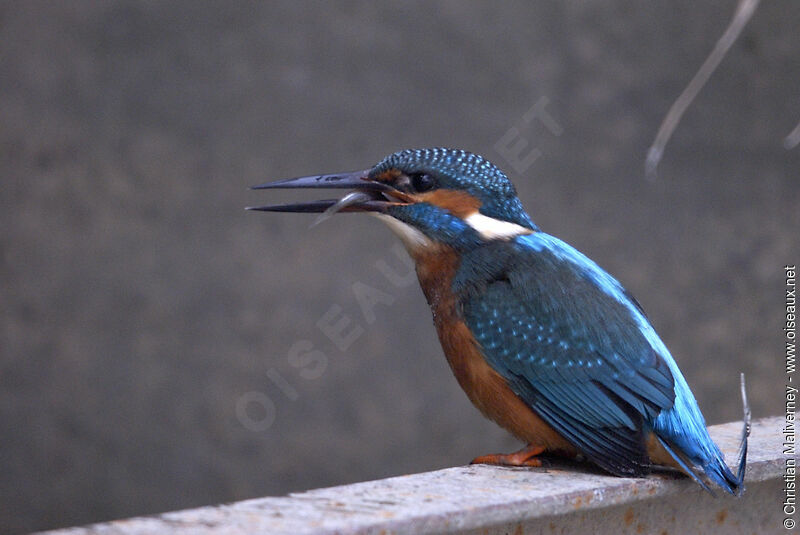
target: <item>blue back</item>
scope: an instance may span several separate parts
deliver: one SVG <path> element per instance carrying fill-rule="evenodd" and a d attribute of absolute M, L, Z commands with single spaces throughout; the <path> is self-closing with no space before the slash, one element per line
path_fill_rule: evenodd
<path fill-rule="evenodd" d="M 692 473 L 691 464 L 705 468 L 723 457 L 706 431 L 705 423 L 694 398 L 671 355 L 653 329 L 637 302 L 606 272 L 571 246 L 547 234 L 539 232 L 508 242 L 493 242 L 464 253 L 452 290 L 459 296 L 464 318 L 480 345 L 489 364 L 508 381 L 512 389 L 539 415 L 598 465 L 617 475 L 638 476 L 650 471 L 645 440 L 653 430 L 668 450 Z M 718 467 L 719 477 L 709 476 L 724 483 L 727 467 Z"/>

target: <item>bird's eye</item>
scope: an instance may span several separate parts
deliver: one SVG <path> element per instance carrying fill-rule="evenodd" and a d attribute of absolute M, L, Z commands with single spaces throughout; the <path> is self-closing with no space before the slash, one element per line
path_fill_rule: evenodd
<path fill-rule="evenodd" d="M 409 175 L 410 180 L 412 188 L 417 192 L 423 192 L 428 191 L 434 188 L 436 184 L 434 178 L 430 174 L 426 173 L 414 173 Z"/>

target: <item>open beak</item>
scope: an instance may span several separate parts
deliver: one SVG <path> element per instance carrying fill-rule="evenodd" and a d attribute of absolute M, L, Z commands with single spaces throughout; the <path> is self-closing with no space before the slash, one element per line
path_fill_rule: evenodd
<path fill-rule="evenodd" d="M 348 189 L 353 190 L 340 199 L 331 199 L 297 203 L 251 207 L 245 208 L 249 210 L 276 212 L 326 213 L 345 212 L 385 212 L 389 206 L 396 204 L 405 204 L 405 194 L 384 183 L 369 179 L 369 170 L 353 172 L 312 176 L 281 180 L 254 186 L 250 189 Z"/>

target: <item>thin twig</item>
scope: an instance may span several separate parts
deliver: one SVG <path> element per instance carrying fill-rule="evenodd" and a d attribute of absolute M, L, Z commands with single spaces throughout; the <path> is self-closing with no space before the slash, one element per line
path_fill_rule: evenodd
<path fill-rule="evenodd" d="M 785 139 L 783 144 L 786 149 L 790 150 L 794 148 L 800 144 L 800 124 L 798 124 L 793 131 L 789 133 Z"/>
<path fill-rule="evenodd" d="M 655 179 L 656 169 L 662 157 L 666 145 L 688 107 L 708 80 L 752 16 L 761 0 L 740 0 L 733 18 L 731 22 L 716 44 L 713 50 L 681 94 L 673 104 L 663 121 L 652 145 L 648 151 L 645 164 L 645 173 L 649 180 Z"/>

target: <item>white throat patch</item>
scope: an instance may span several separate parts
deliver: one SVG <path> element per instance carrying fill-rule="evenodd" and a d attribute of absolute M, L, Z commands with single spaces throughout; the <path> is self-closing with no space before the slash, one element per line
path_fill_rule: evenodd
<path fill-rule="evenodd" d="M 478 212 L 475 212 L 463 219 L 466 223 L 479 233 L 481 237 L 487 240 L 498 239 L 510 239 L 517 236 L 527 234 L 533 234 L 532 230 L 517 224 L 497 219 L 483 215 Z"/>
<path fill-rule="evenodd" d="M 517 224 L 489 217 L 476 212 L 463 219 L 466 223 L 476 231 L 485 240 L 501 239 L 506 240 L 522 235 L 533 234 L 532 230 Z M 408 251 L 412 252 L 427 249 L 433 246 L 434 242 L 423 233 L 415 228 L 387 214 L 370 213 L 385 223 L 401 240 Z"/>
<path fill-rule="evenodd" d="M 385 223 L 400 239 L 408 251 L 411 252 L 431 247 L 433 243 L 425 234 L 411 226 L 393 217 L 386 214 L 372 212 L 371 214 Z"/>

